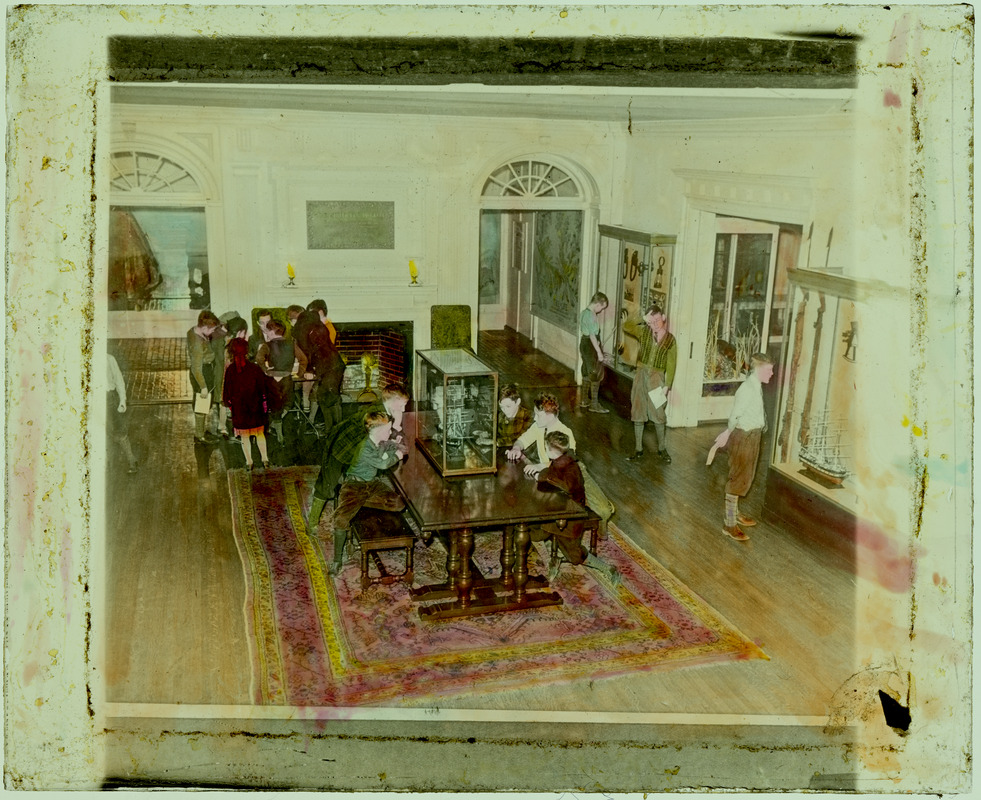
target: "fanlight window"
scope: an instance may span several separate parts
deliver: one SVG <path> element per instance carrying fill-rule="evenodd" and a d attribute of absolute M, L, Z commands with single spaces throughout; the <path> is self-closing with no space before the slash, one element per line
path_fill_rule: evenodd
<path fill-rule="evenodd" d="M 491 174 L 484 186 L 482 195 L 492 197 L 522 197 L 529 198 L 560 197 L 567 198 L 580 196 L 579 187 L 573 178 L 564 170 L 546 162 L 530 160 L 523 160 L 508 163 Z"/>
<path fill-rule="evenodd" d="M 122 192 L 201 194 L 200 188 L 196 180 L 181 166 L 168 158 L 152 153 L 137 151 L 118 151 L 111 155 L 111 190 Z"/>

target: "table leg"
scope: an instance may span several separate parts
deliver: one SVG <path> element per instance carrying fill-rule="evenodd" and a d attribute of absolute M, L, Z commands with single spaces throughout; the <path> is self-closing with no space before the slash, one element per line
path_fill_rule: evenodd
<path fill-rule="evenodd" d="M 516 562 L 514 577 L 515 598 L 518 603 L 523 602 L 525 595 L 525 586 L 528 580 L 528 568 L 527 564 L 528 554 L 531 539 L 528 525 L 520 522 L 516 527 L 514 539 Z"/>
<path fill-rule="evenodd" d="M 466 528 L 461 531 L 458 537 L 452 537 L 459 539 L 458 556 L 458 563 L 459 575 L 456 586 L 461 607 L 465 608 L 469 607 L 471 602 L 470 591 L 473 584 L 473 578 L 470 566 L 470 561 L 474 546 L 474 537 L 472 529 Z"/>
<path fill-rule="evenodd" d="M 457 581 L 460 563 L 459 546 L 459 538 L 451 532 L 448 536 L 449 546 L 446 569 L 447 571 L 447 583 L 450 590 L 455 590 L 457 587 Z"/>
<path fill-rule="evenodd" d="M 514 578 L 513 571 L 515 558 L 514 555 L 514 527 L 510 525 L 504 527 L 502 548 L 501 555 L 501 563 L 502 569 L 501 578 L 501 582 L 504 588 L 509 591 L 513 591 L 514 587 Z"/>

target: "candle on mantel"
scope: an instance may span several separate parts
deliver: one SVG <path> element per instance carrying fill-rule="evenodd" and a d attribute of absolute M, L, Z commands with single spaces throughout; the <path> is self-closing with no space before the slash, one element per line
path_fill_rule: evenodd
<path fill-rule="evenodd" d="M 412 285 L 416 285 L 418 282 L 418 270 L 416 266 L 415 260 L 409 259 L 409 271 Z"/>

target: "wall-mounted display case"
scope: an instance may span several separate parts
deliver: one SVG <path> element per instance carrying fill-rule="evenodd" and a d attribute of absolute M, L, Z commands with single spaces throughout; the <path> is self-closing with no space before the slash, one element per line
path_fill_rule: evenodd
<path fill-rule="evenodd" d="M 603 333 L 604 339 L 609 335 L 605 329 L 613 324 L 612 341 L 605 349 L 614 354 L 613 370 L 627 377 L 633 377 L 639 348 L 639 340 L 623 328 L 623 319 L 639 320 L 647 307 L 654 302 L 669 313 L 670 291 L 676 236 L 645 233 L 615 226 L 600 225 L 600 275 L 617 274 L 615 297 L 610 297 L 611 308 L 607 313 Z"/>
<path fill-rule="evenodd" d="M 417 445 L 443 477 L 496 472 L 496 423 L 498 388 L 498 373 L 492 370 L 466 349 L 417 350 L 417 362 L 420 392 L 417 404 L 419 412 L 419 427 L 416 439 Z"/>
<path fill-rule="evenodd" d="M 859 343 L 863 290 L 861 283 L 832 274 L 790 269 L 788 329 L 783 350 L 781 390 L 775 416 L 771 456 L 763 508 L 809 538 L 850 553 L 858 504 L 855 473 L 862 470 L 861 447 L 855 447 L 859 436 L 854 421 L 857 385 L 861 382 L 861 351 Z"/>

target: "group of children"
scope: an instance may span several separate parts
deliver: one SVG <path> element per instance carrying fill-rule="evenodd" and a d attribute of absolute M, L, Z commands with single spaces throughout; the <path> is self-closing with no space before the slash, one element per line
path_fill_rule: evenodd
<path fill-rule="evenodd" d="M 294 375 L 299 377 L 302 389 L 302 408 L 312 424 L 319 410 L 327 431 L 341 420 L 341 387 L 345 366 L 336 346 L 336 330 L 327 316 L 327 304 L 319 298 L 304 308 L 295 304 L 286 310 L 292 331 L 287 336 L 287 326 L 267 308 L 256 311 L 257 328 L 248 336 L 248 323 L 236 312 L 229 312 L 219 317 L 209 310 L 201 310 L 196 325 L 187 331 L 187 350 L 191 384 L 195 397 L 195 442 L 203 443 L 233 435 L 240 440 L 248 470 L 254 469 L 251 440 L 255 439 L 263 468 L 270 466 L 265 432 L 268 427 L 281 440 L 283 416 L 294 403 Z M 209 430 L 213 398 L 217 402 L 216 431 Z M 227 430 L 229 414 L 233 432 Z"/>
<path fill-rule="evenodd" d="M 410 397 L 401 384 L 390 384 L 382 390 L 379 402 L 364 407 L 338 425 L 326 443 L 307 521 L 308 532 L 313 536 L 328 501 L 334 500 L 333 555 L 329 570 L 335 574 L 340 570 L 351 521 L 363 507 L 395 512 L 404 510 L 404 502 L 384 473 L 399 463 L 407 453 L 402 431 L 402 418 Z M 606 521 L 613 512 L 613 506 L 574 456 L 575 440 L 571 430 L 558 419 L 558 402 L 553 395 L 541 393 L 536 400 L 533 414 L 524 407 L 517 386 L 510 384 L 502 388 L 499 396 L 498 445 L 506 448 L 506 456 L 510 461 L 525 460 L 524 473 L 537 479 L 542 488 L 551 487 L 567 493 L 579 504 L 591 508 Z M 587 551 L 582 545 L 583 522 L 575 522 L 561 527 L 555 524 L 544 525 L 532 535 L 536 541 L 554 537 L 566 560 L 575 565 L 583 564 L 600 572 L 615 585 L 621 580 L 616 569 Z M 550 566 L 550 581 L 557 576 L 558 562 Z M 527 452 L 533 452 L 537 460 L 528 457 Z"/>

